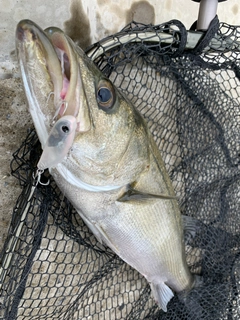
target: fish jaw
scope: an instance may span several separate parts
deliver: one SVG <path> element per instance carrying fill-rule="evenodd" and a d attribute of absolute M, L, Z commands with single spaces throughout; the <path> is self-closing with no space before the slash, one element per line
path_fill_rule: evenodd
<path fill-rule="evenodd" d="M 61 64 L 62 73 L 64 76 L 62 89 L 60 93 L 60 98 L 64 101 L 64 105 L 58 109 L 58 116 L 69 115 L 76 117 L 78 125 L 77 132 L 85 132 L 90 130 L 91 126 L 91 122 L 88 103 L 84 86 L 83 78 L 88 68 L 89 61 L 84 52 L 74 44 L 72 40 L 67 36 L 64 33 L 61 29 L 55 27 L 45 28 L 45 32 L 52 43 L 53 44 Z"/>
<path fill-rule="evenodd" d="M 77 130 L 81 132 L 89 130 L 90 126 L 90 116 L 87 108 L 83 111 L 84 97 L 80 95 L 83 90 L 80 71 L 78 65 L 78 59 L 71 47 L 71 43 L 60 29 L 54 28 L 45 32 L 40 27 L 30 20 L 23 20 L 18 23 L 16 30 L 16 46 L 21 73 L 26 96 L 28 101 L 29 109 L 39 138 L 43 147 L 47 141 L 50 130 L 55 121 L 65 115 L 70 115 L 77 118 Z"/>
<path fill-rule="evenodd" d="M 22 76 L 23 85 L 28 103 L 30 112 L 33 120 L 36 125 L 37 134 L 43 146 L 47 139 L 50 128 L 50 124 L 52 120 L 52 113 L 54 112 L 54 108 L 51 97 L 51 94 L 54 90 L 50 74 L 47 69 L 46 59 L 47 53 L 52 51 L 52 55 L 49 56 L 55 57 L 53 48 L 51 44 L 45 36 L 43 31 L 31 21 L 27 20 L 23 20 L 18 23 L 16 31 L 16 46 L 20 68 Z M 59 64 L 55 63 L 57 78 L 61 77 L 61 70 Z M 49 108 L 45 108 L 47 104 Z"/>

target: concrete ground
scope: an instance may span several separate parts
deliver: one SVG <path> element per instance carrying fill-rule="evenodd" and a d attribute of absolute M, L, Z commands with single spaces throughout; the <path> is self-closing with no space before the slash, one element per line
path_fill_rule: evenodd
<path fill-rule="evenodd" d="M 12 159 L 12 153 L 17 150 L 26 136 L 28 129 L 32 127 L 32 121 L 26 107 L 24 94 L 22 88 L 22 84 L 20 78 L 11 77 L 11 78 L 0 80 L 0 165 L 0 223 L 0 251 L 6 238 L 8 228 L 10 221 L 13 208 L 21 191 L 16 178 L 11 176 L 10 163 Z M 13 70 L 13 75 L 17 71 Z"/>

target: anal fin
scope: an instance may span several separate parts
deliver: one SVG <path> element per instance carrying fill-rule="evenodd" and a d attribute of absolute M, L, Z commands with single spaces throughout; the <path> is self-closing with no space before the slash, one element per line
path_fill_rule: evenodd
<path fill-rule="evenodd" d="M 156 301 L 161 309 L 165 312 L 167 312 L 167 306 L 168 302 L 172 299 L 174 295 L 172 290 L 163 282 L 158 282 L 160 283 L 152 283 L 150 284 L 153 296 Z"/>

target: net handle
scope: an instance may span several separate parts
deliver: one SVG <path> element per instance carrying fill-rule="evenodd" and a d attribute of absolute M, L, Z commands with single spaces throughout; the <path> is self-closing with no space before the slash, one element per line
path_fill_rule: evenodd
<path fill-rule="evenodd" d="M 197 30 L 202 31 L 203 31 L 207 30 L 211 22 L 214 18 L 216 16 L 217 10 L 218 2 L 227 1 L 225 0 L 193 0 L 191 1 L 200 2 L 197 24 Z"/>

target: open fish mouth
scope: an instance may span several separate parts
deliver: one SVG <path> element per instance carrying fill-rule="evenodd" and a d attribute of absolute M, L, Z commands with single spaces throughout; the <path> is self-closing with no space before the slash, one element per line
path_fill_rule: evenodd
<path fill-rule="evenodd" d="M 16 46 L 25 90 L 31 114 L 39 137 L 42 144 L 46 142 L 51 125 L 57 120 L 64 116 L 71 116 L 76 118 L 77 126 L 76 130 L 80 132 L 88 131 L 90 128 L 90 122 L 89 111 L 84 100 L 86 100 L 79 62 L 79 56 L 83 61 L 87 58 L 81 49 L 76 54 L 76 48 L 73 42 L 60 29 L 53 27 L 43 30 L 33 22 L 29 20 L 23 20 L 18 23 L 16 31 Z"/>

